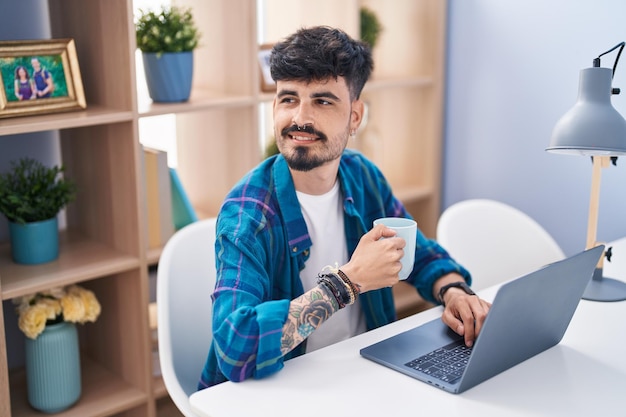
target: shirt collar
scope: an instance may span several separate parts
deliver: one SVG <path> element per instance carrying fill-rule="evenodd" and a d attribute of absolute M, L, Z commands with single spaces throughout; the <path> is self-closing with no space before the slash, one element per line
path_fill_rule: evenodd
<path fill-rule="evenodd" d="M 294 210 L 293 207 L 299 207 L 299 203 L 291 174 L 286 161 L 283 156 L 279 154 L 276 159 L 272 168 L 275 184 L 276 193 L 284 220 L 290 252 L 293 256 L 308 250 L 312 244 L 301 209 Z M 344 211 L 349 215 L 359 217 L 355 210 L 354 203 L 354 191 L 353 187 L 356 183 L 352 178 L 353 174 L 348 171 L 344 162 L 344 159 L 349 156 L 349 152 L 344 152 L 340 161 L 338 174 L 340 186 L 342 191 Z"/>
<path fill-rule="evenodd" d="M 272 167 L 277 197 L 285 223 L 285 227 L 290 253 L 294 256 L 308 250 L 312 245 L 301 210 L 292 208 L 299 208 L 299 203 L 297 197 L 293 180 L 286 161 L 282 155 L 278 155 Z"/>

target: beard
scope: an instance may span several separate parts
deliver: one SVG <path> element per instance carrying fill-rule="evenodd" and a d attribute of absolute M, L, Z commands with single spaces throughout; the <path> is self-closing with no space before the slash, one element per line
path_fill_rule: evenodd
<path fill-rule="evenodd" d="M 311 126 L 305 126 L 302 130 L 298 131 L 297 127 L 293 125 L 282 130 L 277 142 L 278 148 L 292 170 L 305 172 L 310 171 L 323 165 L 340 157 L 347 143 L 347 139 L 349 135 L 347 130 L 342 137 L 329 141 L 327 136 L 322 132 L 316 130 Z M 305 132 L 317 137 L 315 146 L 296 146 L 292 148 L 288 148 L 284 145 L 291 139 L 286 138 L 293 132 Z"/>

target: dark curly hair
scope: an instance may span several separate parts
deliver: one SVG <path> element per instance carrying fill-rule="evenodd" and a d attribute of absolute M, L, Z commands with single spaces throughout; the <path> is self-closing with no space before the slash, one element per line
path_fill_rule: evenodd
<path fill-rule="evenodd" d="M 353 39 L 342 30 L 325 26 L 318 26 L 309 28 L 302 28 L 282 41 L 274 45 L 270 57 L 270 70 L 273 81 L 290 80 L 310 82 L 327 80 L 333 78 L 344 77 L 349 88 L 352 100 L 359 98 L 364 85 L 368 79 L 373 69 L 373 61 L 370 48 L 367 44 Z"/>

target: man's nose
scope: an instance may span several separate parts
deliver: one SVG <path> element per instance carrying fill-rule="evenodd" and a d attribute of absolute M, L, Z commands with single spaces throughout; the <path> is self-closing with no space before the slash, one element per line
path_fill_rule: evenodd
<path fill-rule="evenodd" d="M 314 121 L 313 112 L 309 104 L 301 103 L 296 110 L 292 119 L 292 123 L 298 126 L 302 127 L 306 125 L 313 125 Z"/>

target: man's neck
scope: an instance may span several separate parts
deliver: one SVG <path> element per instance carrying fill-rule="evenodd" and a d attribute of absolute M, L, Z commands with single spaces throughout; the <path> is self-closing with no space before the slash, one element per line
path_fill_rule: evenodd
<path fill-rule="evenodd" d="M 321 195 L 330 191 L 336 182 L 339 164 L 339 159 L 337 159 L 314 169 L 310 171 L 298 171 L 290 169 L 290 170 L 296 190 L 303 193 L 313 195 Z"/>

